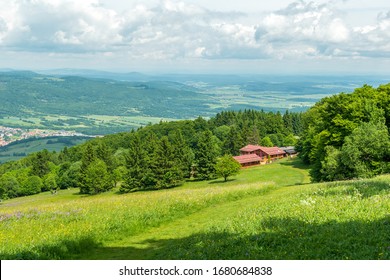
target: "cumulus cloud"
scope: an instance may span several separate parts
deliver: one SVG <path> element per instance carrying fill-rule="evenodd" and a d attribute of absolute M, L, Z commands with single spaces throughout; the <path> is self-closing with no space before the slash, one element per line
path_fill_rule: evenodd
<path fill-rule="evenodd" d="M 343 14 L 338 10 L 333 2 L 318 3 L 302 1 L 294 2 L 282 10 L 266 13 L 258 17 L 256 22 L 247 23 L 247 15 L 241 13 L 212 11 L 197 5 L 178 0 L 163 0 L 153 7 L 139 4 L 121 12 L 106 7 L 97 0 L 0 0 L 0 48 L 16 51 L 63 53 L 100 53 L 111 56 L 118 54 L 141 59 L 170 59 L 193 58 L 216 59 L 245 59 L 307 57 L 349 57 L 390 56 L 390 13 L 380 14 L 376 24 L 368 26 L 350 26 L 343 18 Z"/>
<path fill-rule="evenodd" d="M 380 15 L 376 25 L 364 26 L 357 27 L 351 26 L 343 19 L 343 13 L 337 9 L 333 2 L 318 4 L 314 2 L 299 1 L 291 4 L 283 10 L 277 11 L 265 16 L 256 27 L 256 39 L 258 43 L 268 47 L 271 50 L 269 54 L 280 58 L 302 56 L 309 57 L 313 56 L 318 57 L 351 57 L 355 58 L 370 57 L 390 57 L 390 13 Z"/>
<path fill-rule="evenodd" d="M 380 14 L 378 17 L 378 22 L 374 25 L 370 25 L 359 27 L 354 28 L 355 40 L 360 43 L 354 46 L 354 51 L 364 56 L 371 56 L 390 57 L 390 10 L 389 12 Z"/>
<path fill-rule="evenodd" d="M 270 45 L 274 54 L 281 57 L 288 56 L 305 55 L 309 56 L 316 55 L 330 55 L 339 46 L 348 42 L 351 36 L 349 28 L 339 15 L 337 10 L 330 4 L 317 4 L 313 2 L 307 2 L 302 1 L 292 3 L 286 8 L 266 16 L 257 27 L 256 34 L 256 38 L 258 42 L 266 45 Z"/>

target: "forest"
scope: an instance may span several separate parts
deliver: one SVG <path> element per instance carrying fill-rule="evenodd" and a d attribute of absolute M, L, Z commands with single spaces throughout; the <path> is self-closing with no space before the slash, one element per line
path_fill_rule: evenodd
<path fill-rule="evenodd" d="M 189 178 L 196 180 L 207 180 L 217 177 L 216 167 L 218 158 L 227 155 L 237 155 L 240 148 L 250 143 L 268 146 L 290 146 L 296 144 L 297 137 L 302 131 L 302 113 L 293 113 L 286 111 L 284 114 L 252 110 L 220 112 L 214 117 L 207 120 L 201 117 L 194 120 L 163 122 L 127 132 L 109 135 L 91 140 L 83 144 L 69 148 L 65 148 L 59 153 L 45 150 L 31 154 L 20 160 L 3 164 L 0 168 L 0 194 L 3 199 L 34 194 L 44 191 L 50 191 L 54 192 L 59 189 L 80 188 L 80 193 L 87 194 L 95 194 L 107 191 L 117 186 L 121 182 L 119 191 L 123 193 L 139 190 L 170 188 L 180 185 Z"/>
<path fill-rule="evenodd" d="M 304 114 L 303 122 L 305 126 L 298 144 L 301 158 L 307 163 L 312 165 L 311 178 L 315 181 L 325 181 L 344 180 L 358 178 L 367 178 L 390 172 L 390 141 L 389 137 L 390 117 L 390 83 L 376 88 L 366 85 L 349 94 L 344 93 L 324 98 Z"/>

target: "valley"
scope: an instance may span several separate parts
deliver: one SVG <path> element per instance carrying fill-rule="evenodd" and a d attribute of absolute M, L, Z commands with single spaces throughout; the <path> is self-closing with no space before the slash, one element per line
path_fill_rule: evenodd
<path fill-rule="evenodd" d="M 253 109 L 284 113 L 287 110 L 294 112 L 304 111 L 324 97 L 340 92 L 350 92 L 358 85 L 366 83 L 376 86 L 387 81 L 385 77 L 366 77 L 362 80 L 360 76 L 342 77 L 273 76 L 229 75 L 163 75 L 157 76 L 134 73 L 113 73 L 93 71 L 79 71 L 67 69 L 40 73 L 21 71 L 0 71 L 0 94 L 2 98 L 0 105 L 0 125 L 12 128 L 66 130 L 91 135 L 102 135 L 126 131 L 162 121 L 194 119 L 200 116 L 208 119 L 222 110 L 236 110 Z"/>

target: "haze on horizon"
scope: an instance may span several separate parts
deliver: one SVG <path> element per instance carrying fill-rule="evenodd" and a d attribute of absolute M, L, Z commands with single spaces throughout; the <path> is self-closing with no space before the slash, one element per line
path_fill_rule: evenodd
<path fill-rule="evenodd" d="M 0 0 L 0 68 L 28 69 L 33 70 L 64 68 L 76 68 L 112 71 L 134 71 L 150 73 L 201 73 L 312 74 L 390 74 L 390 5 L 387 0 L 301 1 L 286 0 L 278 1 L 267 1 L 243 0 L 239 1 L 173 0 L 122 1 L 118 0 Z"/>

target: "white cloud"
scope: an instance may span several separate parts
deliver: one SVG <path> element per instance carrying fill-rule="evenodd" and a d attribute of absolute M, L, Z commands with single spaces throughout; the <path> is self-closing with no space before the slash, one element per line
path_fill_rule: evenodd
<path fill-rule="evenodd" d="M 118 34 L 120 23 L 116 13 L 111 10 L 105 9 L 99 6 L 97 1 L 63 1 L 59 0 L 53 1 L 44 0 L 24 1 L 13 0 L 8 7 L 9 11 L 1 9 L 4 13 L 8 14 L 7 25 L 9 26 L 7 34 L 3 38 L 2 45 L 12 49 L 28 49 L 32 51 L 67 51 L 97 49 L 106 47 L 120 41 Z M 74 48 L 77 44 L 78 48 Z"/>
<path fill-rule="evenodd" d="M 134 59 L 143 60 L 238 59 L 280 59 L 313 58 L 326 59 L 334 57 L 390 57 L 390 13 L 381 13 L 375 23 L 361 26 L 353 25 L 346 21 L 345 12 L 341 11 L 339 3 L 333 1 L 311 2 L 301 1 L 293 2 L 280 10 L 258 14 L 256 19 L 248 20 L 249 15 L 238 12 L 216 11 L 197 5 L 196 1 L 178 0 L 162 0 L 150 6 L 140 2 L 120 11 L 113 9 L 97 0 L 0 0 L 0 50 L 60 54 L 99 54 L 108 58 L 125 57 L 129 60 Z"/>
<path fill-rule="evenodd" d="M 334 8 L 332 4 L 317 4 L 313 2 L 307 2 L 301 1 L 290 4 L 287 8 L 275 12 L 265 17 L 257 27 L 256 37 L 259 43 L 266 45 L 270 45 L 275 56 L 281 58 L 288 57 L 320 55 L 325 56 L 334 54 L 334 50 L 341 44 L 348 44 L 351 35 L 350 31 L 345 22 L 338 16 L 339 12 Z"/>

